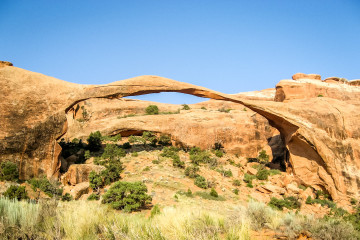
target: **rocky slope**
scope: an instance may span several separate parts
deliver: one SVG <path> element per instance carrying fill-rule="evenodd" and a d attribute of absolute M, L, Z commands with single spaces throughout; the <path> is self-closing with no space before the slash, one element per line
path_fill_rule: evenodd
<path fill-rule="evenodd" d="M 324 83 L 317 79 L 281 81 L 278 85 L 275 99 L 282 102 L 251 100 L 245 98 L 213 91 L 208 89 L 155 76 L 144 76 L 103 85 L 80 85 L 70 83 L 21 69 L 6 64 L 0 66 L 0 82 L 3 87 L 1 94 L 3 100 L 0 104 L 1 121 L 0 136 L 0 160 L 8 159 L 18 163 L 20 170 L 20 177 L 24 179 L 41 174 L 45 174 L 49 177 L 58 177 L 60 165 L 59 156 L 61 149 L 56 141 L 66 133 L 67 123 L 66 113 L 76 110 L 76 106 L 88 99 L 98 98 L 115 99 L 123 97 L 166 91 L 180 92 L 213 99 L 228 101 L 243 105 L 266 118 L 272 126 L 278 129 L 288 150 L 288 171 L 292 172 L 301 183 L 323 189 L 331 194 L 334 200 L 339 201 L 359 196 L 359 136 L 360 130 L 356 123 L 359 118 L 359 101 L 357 97 L 360 92 L 360 88 L 352 81 L 344 85 L 328 81 Z M 299 91 L 303 93 L 297 97 Z"/>

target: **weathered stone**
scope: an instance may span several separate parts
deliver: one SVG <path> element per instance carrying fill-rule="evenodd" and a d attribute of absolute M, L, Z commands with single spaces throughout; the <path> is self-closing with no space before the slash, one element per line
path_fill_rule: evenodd
<path fill-rule="evenodd" d="M 64 185 L 76 185 L 83 182 L 87 182 L 89 180 L 88 178 L 91 171 L 95 171 L 96 173 L 100 173 L 101 171 L 105 169 L 105 167 L 103 166 L 91 164 L 74 164 L 69 167 L 69 168 L 67 172 L 62 176 L 61 181 Z"/>

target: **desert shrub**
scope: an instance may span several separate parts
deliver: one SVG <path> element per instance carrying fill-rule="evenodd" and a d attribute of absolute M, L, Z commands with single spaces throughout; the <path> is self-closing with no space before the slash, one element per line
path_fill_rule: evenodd
<path fill-rule="evenodd" d="M 106 204 L 110 204 L 114 209 L 120 210 L 122 209 L 127 212 L 131 212 L 139 209 L 144 207 L 148 204 L 150 204 L 152 200 L 151 196 L 147 195 L 147 188 L 145 184 L 141 182 L 121 182 L 119 181 L 112 185 L 108 191 L 103 195 L 102 203 Z"/>
<path fill-rule="evenodd" d="M 41 177 L 43 178 L 34 178 L 28 181 L 28 182 L 31 186 L 31 187 L 34 191 L 38 191 L 36 190 L 39 189 L 49 196 L 52 197 L 55 195 L 61 195 L 62 193 L 62 189 L 59 189 L 58 186 L 61 185 L 57 182 L 51 182 L 45 177 Z"/>
<path fill-rule="evenodd" d="M 202 163 L 207 163 L 211 161 L 210 153 L 206 151 L 203 151 L 196 147 L 190 150 L 190 159 L 193 164 L 200 165 Z"/>
<path fill-rule="evenodd" d="M 89 175 L 89 180 L 90 186 L 92 189 L 97 190 L 102 187 L 104 183 L 103 184 L 103 180 L 100 174 L 96 173 L 95 171 L 91 171 Z"/>
<path fill-rule="evenodd" d="M 230 109 L 226 109 L 223 107 L 217 110 L 220 112 L 223 112 L 228 113 L 232 110 Z"/>
<path fill-rule="evenodd" d="M 258 158 L 260 163 L 265 164 L 269 162 L 269 155 L 267 155 L 265 150 L 263 150 L 259 152 Z"/>
<path fill-rule="evenodd" d="M 87 159 L 91 158 L 91 154 L 89 150 L 86 150 L 84 154 L 84 157 L 87 161 Z"/>
<path fill-rule="evenodd" d="M 147 143 L 148 141 L 150 145 L 155 146 L 156 146 L 157 140 L 158 142 L 157 138 L 152 132 L 144 131 L 142 137 Z"/>
<path fill-rule="evenodd" d="M 271 176 L 280 174 L 282 172 L 280 170 L 276 169 L 271 169 L 269 170 L 268 170 Z"/>
<path fill-rule="evenodd" d="M 131 147 L 131 146 L 130 142 L 125 142 L 122 146 L 123 149 L 130 149 Z"/>
<path fill-rule="evenodd" d="M 350 201 L 351 205 L 356 205 L 358 203 L 357 199 L 353 198 L 352 197 Z"/>
<path fill-rule="evenodd" d="M 236 179 L 233 180 L 233 185 L 236 186 L 241 186 L 241 184 L 240 180 Z"/>
<path fill-rule="evenodd" d="M 158 105 L 150 105 L 145 109 L 146 113 L 146 114 L 151 115 L 155 115 L 159 114 L 159 110 L 157 106 Z"/>
<path fill-rule="evenodd" d="M 211 188 L 210 195 L 211 196 L 216 197 L 217 199 L 218 195 L 218 194 L 214 188 Z"/>
<path fill-rule="evenodd" d="M 158 204 L 155 204 L 152 209 L 150 214 L 150 218 L 152 218 L 157 215 L 161 213 L 160 208 Z"/>
<path fill-rule="evenodd" d="M 233 188 L 233 193 L 237 195 L 239 194 L 239 189 L 235 188 L 234 190 Z"/>
<path fill-rule="evenodd" d="M 215 154 L 216 156 L 221 158 L 222 156 L 223 158 L 223 154 L 224 154 L 222 150 L 215 150 Z"/>
<path fill-rule="evenodd" d="M 68 193 L 65 194 L 61 196 L 61 201 L 72 201 L 73 199 L 73 197 Z"/>
<path fill-rule="evenodd" d="M 117 145 L 113 144 L 106 144 L 106 146 L 103 153 L 101 157 L 104 159 L 114 160 L 118 160 L 122 157 L 126 156 L 126 151 L 125 153 L 124 149 L 118 147 Z"/>
<path fill-rule="evenodd" d="M 199 171 L 199 167 L 195 165 L 191 165 L 191 166 L 186 167 L 185 171 L 185 175 L 191 178 L 196 178 L 198 176 L 197 172 Z"/>
<path fill-rule="evenodd" d="M 221 201 L 225 201 L 225 198 L 222 196 L 218 196 L 216 197 L 211 195 L 210 193 L 206 192 L 196 192 L 195 195 L 200 197 L 204 199 L 210 200 Z"/>
<path fill-rule="evenodd" d="M 144 144 L 146 144 L 146 140 L 141 136 L 130 136 L 128 139 L 129 143 L 142 144 L 146 145 Z"/>
<path fill-rule="evenodd" d="M 245 173 L 243 180 L 244 182 L 248 183 L 252 183 L 252 179 L 253 181 L 256 177 L 253 175 L 251 175 L 247 173 Z"/>
<path fill-rule="evenodd" d="M 233 175 L 231 170 L 226 170 L 222 168 L 218 169 L 216 171 L 223 175 L 225 177 L 232 177 Z"/>
<path fill-rule="evenodd" d="M 133 157 L 138 157 L 138 152 L 132 152 L 131 155 Z"/>
<path fill-rule="evenodd" d="M 143 171 L 150 171 L 150 167 L 148 166 L 144 168 Z"/>
<path fill-rule="evenodd" d="M 98 131 L 94 132 L 91 132 L 87 140 L 88 144 L 87 148 L 91 151 L 94 152 L 98 151 L 102 148 L 101 141 L 102 136 L 101 133 Z"/>
<path fill-rule="evenodd" d="M 320 204 L 322 206 L 328 206 L 330 208 L 335 208 L 336 206 L 336 205 L 333 201 L 329 199 L 329 195 L 320 190 L 319 189 L 316 193 L 316 195 L 315 199 L 313 199 L 309 196 L 306 200 L 306 204 Z"/>
<path fill-rule="evenodd" d="M 319 94 L 318 97 L 323 97 L 323 95 L 321 94 Z"/>
<path fill-rule="evenodd" d="M 278 210 L 283 210 L 283 208 L 292 209 L 299 209 L 301 205 L 300 203 L 295 197 L 291 196 L 290 197 L 286 197 L 282 199 L 278 199 L 274 197 L 273 196 L 268 204 L 271 207 Z"/>
<path fill-rule="evenodd" d="M 97 194 L 93 193 L 90 195 L 89 196 L 87 199 L 89 201 L 96 201 L 100 199 L 100 196 Z"/>
<path fill-rule="evenodd" d="M 193 194 L 191 190 L 189 188 L 186 192 L 181 190 L 177 191 L 176 194 L 181 195 L 185 195 L 187 197 L 193 197 Z"/>
<path fill-rule="evenodd" d="M 352 240 L 359 239 L 359 233 L 355 231 L 355 230 L 352 225 L 348 222 L 344 221 L 340 219 L 330 219 L 326 220 L 322 220 L 317 223 L 312 225 L 310 231 L 312 233 L 312 237 L 315 239 L 324 240 Z"/>
<path fill-rule="evenodd" d="M 9 199 L 14 199 L 19 200 L 28 199 L 28 197 L 27 193 L 25 189 L 25 186 L 16 186 L 12 185 L 3 193 L 4 197 L 8 198 Z"/>
<path fill-rule="evenodd" d="M 181 168 L 185 168 L 185 162 L 180 160 L 180 157 L 178 155 L 174 155 L 172 159 L 173 161 L 173 166 L 176 167 Z"/>
<path fill-rule="evenodd" d="M 190 107 L 186 104 L 182 104 L 183 107 L 182 110 L 190 110 Z"/>
<path fill-rule="evenodd" d="M 103 141 L 107 141 L 116 142 L 121 141 L 122 137 L 121 138 L 121 134 L 116 134 L 118 135 L 110 136 L 102 136 L 101 139 Z"/>
<path fill-rule="evenodd" d="M 257 158 L 247 158 L 247 162 L 250 163 L 255 162 L 259 162 L 259 159 Z"/>
<path fill-rule="evenodd" d="M 300 189 L 304 190 L 304 191 L 308 188 L 305 186 L 300 184 L 298 187 Z"/>
<path fill-rule="evenodd" d="M 203 107 L 200 108 L 203 110 L 207 110 L 207 108 L 203 106 Z"/>
<path fill-rule="evenodd" d="M 259 180 L 267 180 L 269 175 L 270 175 L 270 172 L 269 171 L 265 169 L 262 169 L 258 171 L 256 175 L 256 178 Z"/>
<path fill-rule="evenodd" d="M 264 203 L 251 200 L 248 205 L 247 209 L 246 210 L 246 216 L 250 219 L 252 228 L 255 230 L 258 230 L 266 226 L 266 224 L 270 222 L 272 218 L 275 214 L 273 210 L 265 205 Z"/>
<path fill-rule="evenodd" d="M 105 165 L 106 169 L 101 172 L 101 176 L 103 177 L 104 184 L 107 185 L 120 179 L 121 177 L 120 175 L 124 168 L 121 161 L 119 160 L 109 160 L 107 164 Z"/>
<path fill-rule="evenodd" d="M 17 181 L 19 177 L 19 171 L 17 166 L 18 165 L 9 161 L 5 161 L 0 164 L 0 181 Z"/>
<path fill-rule="evenodd" d="M 160 164 L 160 161 L 158 160 L 153 160 L 152 163 L 155 164 Z"/>
<path fill-rule="evenodd" d="M 159 139 L 159 144 L 163 146 L 166 146 L 171 145 L 171 137 L 167 135 L 161 135 Z"/>
<path fill-rule="evenodd" d="M 201 188 L 206 189 L 208 188 L 208 183 L 204 177 L 199 175 L 195 178 L 194 184 L 197 186 Z"/>
<path fill-rule="evenodd" d="M 249 188 L 253 188 L 253 186 L 252 182 L 249 182 L 245 185 Z"/>

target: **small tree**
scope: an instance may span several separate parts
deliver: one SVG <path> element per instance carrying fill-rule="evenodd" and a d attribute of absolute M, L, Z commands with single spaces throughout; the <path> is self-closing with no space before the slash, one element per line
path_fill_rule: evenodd
<path fill-rule="evenodd" d="M 206 180 L 203 176 L 198 175 L 195 179 L 194 184 L 199 187 L 205 189 L 209 188 L 208 187 L 208 184 Z"/>
<path fill-rule="evenodd" d="M 20 200 L 24 199 L 28 199 L 28 196 L 26 190 L 25 191 L 25 186 L 17 186 L 11 185 L 4 193 L 4 197 L 11 199 L 16 199 L 20 201 Z"/>
<path fill-rule="evenodd" d="M 199 171 L 199 167 L 195 165 L 191 165 L 191 166 L 186 167 L 185 171 L 185 175 L 191 178 L 196 178 L 198 176 L 197 172 Z"/>
<path fill-rule="evenodd" d="M 146 114 L 151 115 L 157 115 L 159 113 L 159 109 L 158 109 L 157 105 L 150 105 L 145 109 L 146 113 Z"/>
<path fill-rule="evenodd" d="M 90 187 L 95 190 L 97 190 L 103 186 L 103 180 L 101 176 L 94 171 L 91 171 L 89 175 L 89 179 Z"/>
<path fill-rule="evenodd" d="M 214 188 L 212 188 L 210 192 L 210 195 L 217 198 L 218 196 L 218 194 Z"/>
<path fill-rule="evenodd" d="M 123 209 L 124 211 L 131 212 L 139 209 L 151 203 L 152 199 L 151 196 L 147 195 L 147 188 L 145 184 L 141 182 L 121 182 L 119 181 L 112 185 L 109 190 L 103 196 L 102 204 L 109 204 L 115 209 L 119 210 Z"/>
<path fill-rule="evenodd" d="M 259 163 L 264 164 L 268 163 L 269 161 L 269 154 L 268 156 L 265 150 L 261 150 L 263 151 L 260 151 L 259 156 L 258 154 Z"/>
<path fill-rule="evenodd" d="M 18 168 L 16 164 L 9 161 L 5 161 L 0 164 L 0 181 L 17 181 L 19 177 L 19 172 Z"/>
<path fill-rule="evenodd" d="M 183 107 L 182 110 L 190 110 L 190 107 L 186 104 L 182 104 Z"/>
<path fill-rule="evenodd" d="M 88 144 L 88 149 L 93 152 L 98 151 L 100 150 L 102 146 L 101 143 L 101 139 L 102 137 L 100 132 L 98 131 L 90 133 L 90 134 L 87 140 Z"/>

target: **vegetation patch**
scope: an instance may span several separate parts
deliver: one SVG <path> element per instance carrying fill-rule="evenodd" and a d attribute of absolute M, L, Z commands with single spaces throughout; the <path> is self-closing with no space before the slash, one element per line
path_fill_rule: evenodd
<path fill-rule="evenodd" d="M 16 186 L 12 185 L 3 193 L 4 197 L 8 198 L 9 199 L 23 200 L 28 199 L 28 197 L 27 193 L 25 189 L 25 186 Z"/>
<path fill-rule="evenodd" d="M 17 164 L 14 163 L 9 161 L 5 161 L 0 164 L 0 181 L 12 181 L 14 182 L 18 181 L 19 176 L 19 172 Z"/>
<path fill-rule="evenodd" d="M 152 199 L 151 196 L 147 195 L 147 188 L 145 184 L 141 182 L 121 182 L 119 181 L 112 185 L 108 191 L 103 195 L 102 203 L 108 204 L 115 209 L 119 210 L 123 210 L 129 212 L 135 211 L 145 207 L 146 205 L 151 203 Z"/>
<path fill-rule="evenodd" d="M 291 196 L 289 197 L 285 197 L 282 199 L 278 199 L 274 197 L 273 196 L 268 204 L 271 207 L 278 210 L 283 210 L 283 208 L 292 209 L 299 209 L 301 205 L 299 201 L 295 197 Z"/>
<path fill-rule="evenodd" d="M 38 189 L 42 191 L 49 196 L 52 197 L 55 195 L 60 196 L 62 195 L 62 189 L 60 189 L 58 188 L 60 184 L 59 182 L 51 182 L 45 177 L 41 177 L 43 178 L 34 178 L 28 181 L 28 182 L 31 186 L 31 187 L 36 193 L 37 189 Z"/>
<path fill-rule="evenodd" d="M 149 105 L 145 110 L 146 114 L 149 115 L 155 115 L 159 114 L 159 110 L 157 105 Z"/>
<path fill-rule="evenodd" d="M 215 197 L 216 196 L 210 195 L 212 194 L 207 192 L 201 191 L 199 191 L 195 193 L 195 196 L 198 196 L 204 199 L 209 200 L 219 201 L 223 201 L 227 200 L 222 196 L 219 196 L 219 195 Z"/>

